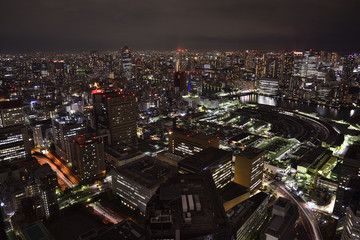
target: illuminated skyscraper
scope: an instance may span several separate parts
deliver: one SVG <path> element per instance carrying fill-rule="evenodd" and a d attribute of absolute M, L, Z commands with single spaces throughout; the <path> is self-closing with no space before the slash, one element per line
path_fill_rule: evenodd
<path fill-rule="evenodd" d="M 219 139 L 212 136 L 207 135 L 200 133 L 191 133 L 179 128 L 177 128 L 169 132 L 169 152 L 177 155 L 183 157 L 187 157 L 195 154 L 202 151 L 204 149 L 209 147 L 213 147 L 218 148 L 219 146 Z"/>
<path fill-rule="evenodd" d="M 28 133 L 26 127 L 22 125 L 18 125 L 20 126 L 15 126 L 3 128 L 0 128 L 0 162 L 5 161 L 11 161 L 17 159 L 22 159 L 27 158 L 30 154 L 30 146 Z"/>
<path fill-rule="evenodd" d="M 62 158 L 68 160 L 66 157 L 65 144 L 67 140 L 75 138 L 87 132 L 86 124 L 85 124 L 81 118 L 75 118 L 68 116 L 64 116 L 66 117 L 59 117 L 52 119 L 52 127 L 54 142 L 56 150 L 56 153 Z"/>
<path fill-rule="evenodd" d="M 0 104 L 0 115 L 1 113 L 0 120 L 0 127 L 6 127 L 24 124 L 25 123 L 25 119 L 22 105 L 20 100 L 15 100 L 17 101 L 1 101 Z"/>
<path fill-rule="evenodd" d="M 281 88 L 285 90 L 289 90 L 290 88 L 290 80 L 292 76 L 294 64 L 294 56 L 292 52 L 285 52 L 282 56 L 281 68 L 280 72 L 280 76 L 281 84 L 280 83 Z"/>
<path fill-rule="evenodd" d="M 235 182 L 249 188 L 251 192 L 253 192 L 260 188 L 262 184 L 263 172 L 264 164 L 265 152 L 261 150 L 256 148 L 248 147 L 244 151 L 237 155 L 233 157 L 235 161 L 235 167 L 234 182 Z"/>
<path fill-rule="evenodd" d="M 27 158 L 30 154 L 30 146 L 28 132 L 26 127 L 24 126 L 25 120 L 23 109 L 21 101 L 17 100 L 18 101 L 4 101 L 0 102 L 0 161 L 11 161 L 17 159 L 22 159 Z"/>
<path fill-rule="evenodd" d="M 132 94 L 123 94 L 119 92 L 109 92 L 105 93 L 97 93 L 93 94 L 94 104 L 94 113 L 96 125 L 96 129 L 109 129 L 111 136 L 111 145 L 115 147 L 122 143 L 129 144 L 133 144 L 137 143 L 137 116 L 136 97 Z"/>
<path fill-rule="evenodd" d="M 128 80 L 130 80 L 132 78 L 133 72 L 132 59 L 131 52 L 129 47 L 126 46 L 121 49 L 122 50 L 121 54 L 121 58 L 123 73 L 123 77 L 124 77 Z"/>
<path fill-rule="evenodd" d="M 79 138 L 70 142 L 70 159 L 73 168 L 81 179 L 92 179 L 100 176 L 104 173 L 105 169 L 104 152 L 104 143 L 97 139 L 96 137 L 88 138 L 84 136 L 80 136 Z"/>

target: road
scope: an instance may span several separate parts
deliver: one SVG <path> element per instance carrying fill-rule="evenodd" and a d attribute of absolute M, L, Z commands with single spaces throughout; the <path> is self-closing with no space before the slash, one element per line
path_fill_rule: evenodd
<path fill-rule="evenodd" d="M 109 209 L 104 207 L 99 203 L 91 203 L 86 206 L 88 206 L 94 209 L 95 213 L 96 212 L 108 220 L 116 224 L 124 220 L 124 219 L 118 216 L 112 211 Z"/>
<path fill-rule="evenodd" d="M 49 152 L 48 152 L 45 154 L 47 158 L 51 159 L 55 165 L 59 167 L 64 174 L 75 184 L 73 185 L 77 185 L 79 184 L 79 180 L 78 179 L 70 170 L 64 163 L 52 154 Z"/>
<path fill-rule="evenodd" d="M 59 182 L 60 186 L 61 186 L 63 182 L 67 187 L 71 188 L 75 185 L 74 184 L 67 176 L 66 177 L 63 173 L 53 162 L 48 159 L 48 158 L 36 155 L 33 155 L 33 157 L 35 157 L 40 164 L 49 164 L 52 169 L 52 170 L 56 172 L 59 179 L 61 179 L 61 182 Z"/>
<path fill-rule="evenodd" d="M 305 202 L 300 198 L 298 198 L 294 197 L 292 193 L 288 191 L 288 190 L 284 185 L 283 183 L 275 181 L 268 185 L 271 187 L 277 194 L 277 192 L 281 192 L 283 196 L 290 200 L 297 205 L 300 214 L 301 220 L 301 225 L 302 223 L 304 228 L 307 232 L 309 237 L 309 239 L 321 240 L 322 238 L 320 229 L 318 224 L 317 219 L 309 209 L 307 209 L 307 203 Z"/>

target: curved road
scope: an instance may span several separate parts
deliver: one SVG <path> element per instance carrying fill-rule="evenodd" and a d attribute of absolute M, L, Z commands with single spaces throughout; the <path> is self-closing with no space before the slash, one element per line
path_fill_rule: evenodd
<path fill-rule="evenodd" d="M 52 170 L 56 172 L 58 177 L 65 183 L 67 187 L 72 188 L 72 187 L 77 184 L 73 182 L 66 177 L 61 170 L 59 170 L 57 166 L 51 161 L 45 157 L 37 156 L 38 155 L 33 155 L 33 157 L 35 157 L 39 163 L 48 164 L 49 164 L 52 169 Z"/>
<path fill-rule="evenodd" d="M 287 198 L 297 205 L 298 208 L 302 218 L 305 222 L 306 224 L 309 228 L 311 235 L 310 239 L 321 240 L 323 239 L 321 233 L 317 220 L 312 214 L 312 212 L 305 207 L 304 206 L 304 202 L 297 199 L 292 195 L 292 193 L 287 190 L 282 183 L 276 182 L 274 182 L 270 184 L 269 185 L 274 188 L 275 192 L 279 191 Z"/>

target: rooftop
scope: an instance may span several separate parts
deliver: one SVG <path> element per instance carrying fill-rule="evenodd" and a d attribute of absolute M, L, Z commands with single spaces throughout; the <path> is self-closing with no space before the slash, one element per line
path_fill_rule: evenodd
<path fill-rule="evenodd" d="M 244 201 L 238 204 L 234 207 L 227 211 L 227 217 L 228 215 L 230 221 L 235 228 L 235 229 L 239 229 L 249 218 L 256 210 L 269 196 L 267 193 L 261 192 Z"/>
<path fill-rule="evenodd" d="M 263 151 L 263 150 L 256 148 L 252 147 L 248 147 L 243 150 L 245 151 L 240 152 L 237 156 L 243 157 L 245 158 L 252 159 L 256 157 L 262 153 Z"/>
<path fill-rule="evenodd" d="M 346 158 L 356 159 L 360 159 L 360 145 L 354 145 L 350 146 L 346 154 L 345 155 Z"/>
<path fill-rule="evenodd" d="M 163 238 L 174 238 L 177 233 L 181 239 L 189 239 L 206 236 L 212 234 L 217 239 L 227 239 L 230 232 L 230 227 L 223 207 L 217 195 L 217 191 L 213 180 L 209 171 L 204 171 L 194 174 L 179 174 L 170 179 L 158 189 L 157 193 L 151 198 L 147 205 L 146 216 L 147 237 L 152 238 L 162 237 Z M 194 199 L 191 204 L 189 199 Z"/>
<path fill-rule="evenodd" d="M 11 101 L 0 101 L 0 109 L 6 109 L 17 108 L 22 107 L 22 101 L 20 100 L 15 100 Z"/>
<path fill-rule="evenodd" d="M 190 169 L 197 171 L 205 170 L 206 169 L 211 166 L 215 164 L 221 164 L 225 160 L 226 162 L 229 158 L 231 161 L 232 153 L 221 149 L 210 147 L 205 149 L 200 152 L 186 158 L 179 162 L 179 166 L 183 166 Z"/>
<path fill-rule="evenodd" d="M 177 172 L 177 168 L 167 163 L 148 156 L 139 159 L 132 162 L 128 163 L 113 170 L 116 173 L 138 183 L 139 184 L 148 188 L 152 188 L 159 185 L 172 175 Z"/>
<path fill-rule="evenodd" d="M 22 231 L 25 237 L 25 240 L 45 240 L 52 239 L 50 236 L 50 235 L 46 228 L 41 221 L 38 221 L 22 229 Z"/>
<path fill-rule="evenodd" d="M 125 220 L 120 223 L 111 227 L 112 228 L 104 228 L 97 231 L 91 232 L 89 232 L 90 237 L 83 239 L 90 240 L 117 240 L 121 239 L 132 240 L 144 240 L 145 238 L 145 230 L 141 227 L 135 223 L 130 220 Z"/>
<path fill-rule="evenodd" d="M 234 182 L 229 182 L 225 187 L 220 190 L 220 197 L 223 202 L 227 202 L 237 197 L 241 196 L 246 193 L 249 192 L 249 188 L 246 187 Z"/>

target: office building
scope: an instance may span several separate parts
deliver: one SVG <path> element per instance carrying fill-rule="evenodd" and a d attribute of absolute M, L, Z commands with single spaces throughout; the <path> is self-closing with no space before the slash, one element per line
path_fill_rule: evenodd
<path fill-rule="evenodd" d="M 186 130 L 180 128 L 176 128 L 169 132 L 169 152 L 177 155 L 183 157 L 187 157 L 195 154 L 196 153 L 200 152 L 204 149 L 209 147 L 213 147 L 218 148 L 219 146 L 219 139 L 213 136 L 206 135 L 202 133 L 194 132 L 196 133 L 186 131 Z"/>
<path fill-rule="evenodd" d="M 36 210 L 37 210 L 37 215 L 38 219 L 47 219 L 51 217 L 57 216 L 59 213 L 59 208 L 57 200 L 56 189 L 58 185 L 57 176 L 56 172 L 54 172 L 48 164 L 44 164 L 35 168 L 31 170 L 30 175 L 29 183 L 27 189 L 28 197 L 31 197 L 38 206 Z"/>
<path fill-rule="evenodd" d="M 131 51 L 130 51 L 131 49 L 127 46 L 123 46 L 125 47 L 121 48 L 121 60 L 122 64 L 123 76 L 124 77 L 128 80 L 129 80 L 132 78 L 133 72 L 133 67 Z"/>
<path fill-rule="evenodd" d="M 262 184 L 263 172 L 264 165 L 265 151 L 252 147 L 248 147 L 243 151 L 235 156 L 233 158 L 235 162 L 235 167 L 234 182 L 235 182 L 249 188 L 251 193 L 260 188 Z"/>
<path fill-rule="evenodd" d="M 104 143 L 95 137 L 87 137 L 83 135 L 73 140 L 68 143 L 69 144 L 70 162 L 72 163 L 72 167 L 75 171 L 79 178 L 83 180 L 93 179 L 98 177 L 105 176 L 105 170 L 104 147 Z"/>
<path fill-rule="evenodd" d="M 108 92 L 106 93 L 97 93 L 93 94 L 94 109 L 94 113 L 96 125 L 96 129 L 107 129 L 110 131 L 111 139 L 111 145 L 115 147 L 119 146 L 122 144 L 133 144 L 137 143 L 137 117 L 136 98 L 134 94 L 123 94 L 119 92 Z"/>
<path fill-rule="evenodd" d="M 234 207 L 238 204 L 244 201 L 250 197 L 250 192 L 249 188 L 246 187 L 232 181 L 219 190 L 219 196 L 225 210 L 226 211 Z"/>
<path fill-rule="evenodd" d="M 333 213 L 337 217 L 341 218 L 345 215 L 347 206 L 347 202 L 345 196 L 347 187 L 351 178 L 353 177 L 357 177 L 359 173 L 360 165 L 360 145 L 354 145 L 350 146 L 344 157 L 339 178 L 339 185 L 336 194 L 336 198 Z"/>
<path fill-rule="evenodd" d="M 267 213 L 267 208 L 269 201 L 269 194 L 261 192 L 238 204 L 226 212 L 232 226 L 233 231 L 233 235 L 232 239 L 241 240 L 248 240 L 252 239 L 258 232 L 266 219 Z"/>
<path fill-rule="evenodd" d="M 145 222 L 146 234 L 147 239 L 198 239 L 229 240 L 231 235 L 231 229 L 226 214 L 217 194 L 217 190 L 211 176 L 210 171 L 202 171 L 195 174 L 179 174 L 169 179 L 166 183 L 162 185 L 148 203 L 146 209 L 146 218 Z"/>
<path fill-rule="evenodd" d="M 21 125 L 12 126 L 3 128 L 0 128 L 0 162 L 5 161 L 11 161 L 19 159 L 24 159 L 30 156 L 30 144 L 29 139 L 28 132 L 25 126 Z"/>
<path fill-rule="evenodd" d="M 278 94 L 279 88 L 279 80 L 274 78 L 263 78 L 259 80 L 259 94 L 267 95 L 271 96 L 275 96 Z"/>
<path fill-rule="evenodd" d="M 14 101 L 0 101 L 0 126 L 1 128 L 13 126 L 17 125 L 21 125 L 25 124 L 25 120 L 23 108 L 22 103 L 19 99 Z"/>
<path fill-rule="evenodd" d="M 209 170 L 211 173 L 215 184 L 218 190 L 222 188 L 231 181 L 233 176 L 232 169 L 232 153 L 224 150 L 212 147 L 210 147 L 205 149 L 200 152 L 188 157 L 184 159 L 178 163 L 179 168 L 179 172 L 186 174 L 199 172 L 205 170 Z"/>
<path fill-rule="evenodd" d="M 151 157 L 147 156 L 119 167 L 111 171 L 112 181 L 113 193 L 117 195 L 122 199 L 122 203 L 131 208 L 139 209 L 140 211 L 145 212 L 147 202 L 156 191 L 162 182 L 163 184 L 168 178 L 176 173 L 176 167 Z"/>
<path fill-rule="evenodd" d="M 347 191 L 346 198 L 348 202 L 347 207 L 346 214 L 342 222 L 343 226 L 344 225 L 342 233 L 341 240 L 359 240 L 360 238 L 360 204 L 359 206 L 360 198 L 360 186 L 359 182 L 360 178 L 356 177 L 351 179 L 349 184 L 348 187 L 349 190 Z"/>
<path fill-rule="evenodd" d="M 281 80 L 280 87 L 284 90 L 292 90 L 291 88 L 290 81 L 292 76 L 294 64 L 294 56 L 292 52 L 285 52 L 282 56 L 281 68 L 280 73 L 280 82 Z"/>
<path fill-rule="evenodd" d="M 174 81 L 175 93 L 179 93 L 187 89 L 186 82 L 186 77 L 185 72 L 178 71 L 174 73 Z"/>
<path fill-rule="evenodd" d="M 263 239 L 270 240 L 284 240 L 295 239 L 295 233 L 293 230 L 295 223 L 299 217 L 297 206 L 294 204 L 292 204 L 290 200 L 281 197 L 276 200 L 273 206 L 272 217 L 270 221 L 266 226 L 262 233 Z"/>
<path fill-rule="evenodd" d="M 69 116 L 63 116 L 61 117 L 57 117 L 52 119 L 52 129 L 55 147 L 57 155 L 63 159 L 65 159 L 69 161 L 66 156 L 66 141 L 71 140 L 87 132 L 87 127 L 85 123 L 82 118 Z"/>

